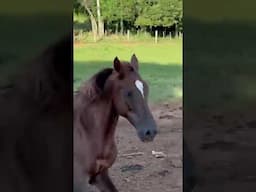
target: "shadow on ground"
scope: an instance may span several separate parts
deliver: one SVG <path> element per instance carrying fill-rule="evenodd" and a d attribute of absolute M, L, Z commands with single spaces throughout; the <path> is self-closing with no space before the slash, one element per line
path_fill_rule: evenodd
<path fill-rule="evenodd" d="M 174 64 L 165 65 L 161 65 L 154 63 L 140 63 L 140 73 L 145 80 L 149 83 L 150 89 L 150 101 L 165 101 L 177 98 L 181 98 L 182 92 L 182 65 Z M 104 68 L 108 67 L 112 67 L 112 61 L 91 61 L 86 62 L 75 62 L 74 67 L 74 89 L 76 90 L 80 85 L 84 81 L 90 78 L 94 74 L 98 71 Z"/>
<path fill-rule="evenodd" d="M 251 25 L 235 23 L 202 23 L 195 21 L 187 21 L 183 24 L 186 26 L 184 44 L 184 137 L 194 157 L 198 175 L 197 191 L 256 191 L 256 174 L 253 168 L 256 157 L 254 152 L 256 149 L 256 143 L 252 135 L 254 135 L 256 126 L 255 122 L 256 106 L 256 78 L 255 74 L 256 70 L 255 43 L 253 40 L 256 32 L 256 27 Z"/>

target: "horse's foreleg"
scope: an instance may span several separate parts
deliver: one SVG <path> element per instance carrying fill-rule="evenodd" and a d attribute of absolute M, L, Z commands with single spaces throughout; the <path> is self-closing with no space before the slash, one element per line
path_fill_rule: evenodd
<path fill-rule="evenodd" d="M 101 191 L 99 192 L 118 192 L 118 191 L 111 180 L 108 174 L 108 172 L 109 171 L 105 170 L 96 176 L 94 181 L 93 184 L 94 185 Z"/>

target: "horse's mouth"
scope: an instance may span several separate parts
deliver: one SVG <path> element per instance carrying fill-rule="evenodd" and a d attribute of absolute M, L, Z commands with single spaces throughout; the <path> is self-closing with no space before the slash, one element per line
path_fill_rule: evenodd
<path fill-rule="evenodd" d="M 157 134 L 157 131 L 154 129 L 150 130 L 144 131 L 138 131 L 137 133 L 140 140 L 145 143 L 154 141 L 155 138 Z"/>
<path fill-rule="evenodd" d="M 154 141 L 154 137 L 147 137 L 141 138 L 140 136 L 140 140 L 145 143 L 152 142 Z"/>

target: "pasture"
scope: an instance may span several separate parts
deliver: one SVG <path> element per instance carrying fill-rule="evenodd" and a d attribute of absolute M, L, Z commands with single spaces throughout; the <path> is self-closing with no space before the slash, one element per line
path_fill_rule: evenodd
<path fill-rule="evenodd" d="M 75 43 L 74 48 L 74 91 L 78 88 L 82 82 L 88 79 L 95 73 L 105 67 L 112 67 L 114 57 L 118 56 L 120 60 L 129 61 L 132 54 L 135 53 L 139 60 L 140 73 L 143 79 L 148 82 L 150 89 L 149 101 L 153 115 L 157 123 L 158 129 L 158 134 L 153 142 L 147 143 L 142 143 L 137 136 L 135 130 L 126 119 L 120 117 L 116 132 L 116 141 L 118 149 L 118 156 L 116 161 L 110 170 L 110 176 L 119 190 L 123 192 L 142 192 L 146 191 L 151 192 L 161 191 L 166 192 L 182 192 L 182 39 L 161 39 L 159 43 L 155 44 L 153 39 L 145 40 L 129 41 L 111 40 L 106 39 L 96 43 Z M 165 156 L 161 158 L 156 158 L 151 151 L 163 152 Z M 92 187 L 92 192 L 97 192 Z"/>
<path fill-rule="evenodd" d="M 116 55 L 119 59 L 129 61 L 132 54 L 135 53 L 139 59 L 140 65 L 140 72 L 143 78 L 149 83 L 150 89 L 150 101 L 154 103 L 179 99 L 182 97 L 182 39 L 167 39 L 161 41 L 155 45 L 154 40 L 146 41 L 134 41 L 130 42 L 126 41 L 125 42 L 104 40 L 97 43 L 74 44 L 74 89 L 77 89 L 81 83 L 91 77 L 95 73 L 103 68 L 112 67 L 113 60 Z"/>

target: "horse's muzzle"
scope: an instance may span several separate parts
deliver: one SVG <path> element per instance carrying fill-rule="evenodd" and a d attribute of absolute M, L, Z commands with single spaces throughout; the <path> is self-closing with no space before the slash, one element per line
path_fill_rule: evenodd
<path fill-rule="evenodd" d="M 127 117 L 128 121 L 136 128 L 138 136 L 142 142 L 148 142 L 153 141 L 155 137 L 157 134 L 157 127 L 156 123 L 153 118 L 150 112 L 147 116 L 140 117 L 140 118 L 134 113 L 129 113 Z"/>
<path fill-rule="evenodd" d="M 157 134 L 157 130 L 155 129 L 147 129 L 142 131 L 141 131 L 138 133 L 139 137 L 142 142 L 149 142 L 153 141 L 155 137 Z"/>

